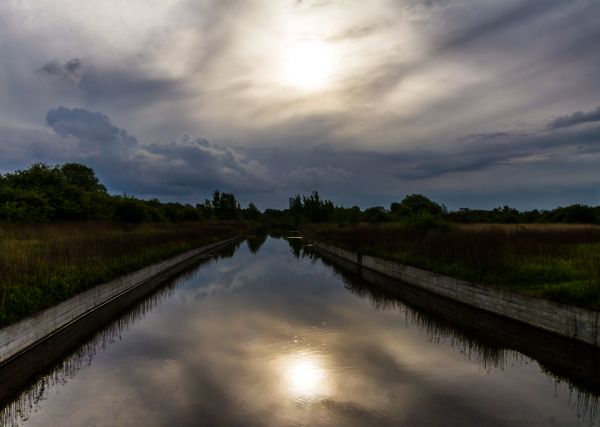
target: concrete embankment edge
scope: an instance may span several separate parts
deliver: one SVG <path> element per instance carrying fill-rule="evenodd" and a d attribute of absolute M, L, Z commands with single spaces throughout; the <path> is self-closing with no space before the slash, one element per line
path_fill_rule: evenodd
<path fill-rule="evenodd" d="M 394 262 L 345 250 L 332 245 L 316 241 L 311 241 L 314 247 L 322 250 L 366 268 L 428 291 L 495 314 L 506 317 L 549 332 L 600 348 L 599 314 L 598 312 L 523 295 L 492 286 L 471 283 Z"/>
<path fill-rule="evenodd" d="M 177 268 L 195 261 L 199 256 L 229 245 L 241 240 L 241 237 L 235 237 L 194 249 L 172 258 L 156 263 L 110 281 L 96 286 L 56 305 L 0 330 L 0 365 L 13 358 L 65 327 L 71 324 L 97 308 L 114 300 L 132 290 Z"/>

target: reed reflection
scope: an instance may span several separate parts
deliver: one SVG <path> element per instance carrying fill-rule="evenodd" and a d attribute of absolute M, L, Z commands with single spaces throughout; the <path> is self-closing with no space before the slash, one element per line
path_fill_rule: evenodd
<path fill-rule="evenodd" d="M 290 235 L 283 238 L 288 242 L 291 251 L 295 258 L 301 258 L 307 256 L 304 250 L 306 243 L 301 236 L 294 235 Z M 292 233 L 287 233 L 290 234 Z"/>
<path fill-rule="evenodd" d="M 200 268 L 218 260 L 232 257 L 242 243 L 237 242 L 212 254 L 208 254 L 173 278 L 168 280 L 154 292 L 129 307 L 126 312 L 114 318 L 114 311 L 105 314 L 100 314 L 92 320 L 91 325 L 78 326 L 78 328 L 90 328 L 85 341 L 73 344 L 68 329 L 47 341 L 51 351 L 44 352 L 44 348 L 31 352 L 25 357 L 0 369 L 0 426 L 20 426 L 48 397 L 50 390 L 66 385 L 81 369 L 92 364 L 98 353 L 103 351 L 121 340 L 123 333 L 139 322 L 160 303 L 174 294 L 178 286 L 194 277 Z M 8 394 L 8 389 L 24 387 L 21 392 L 15 395 Z M 30 370 L 37 365 L 50 367 L 37 372 Z M 55 353 L 59 355 L 54 366 L 52 364 Z M 72 335 L 79 335 L 82 331 L 78 331 Z M 14 373 L 22 371 L 22 375 Z"/>
<path fill-rule="evenodd" d="M 441 425 L 448 419 L 456 425 L 543 425 L 551 420 L 558 425 L 568 425 L 577 419 L 578 412 L 568 406 L 568 394 L 553 387 L 547 376 L 515 342 L 494 336 L 487 340 L 480 335 L 412 303 L 409 297 L 396 298 L 380 287 L 374 287 L 360 277 L 322 258 L 298 238 L 289 241 L 268 239 L 258 248 L 243 244 L 233 257 L 198 269 L 133 324 L 122 339 L 84 360 L 93 366 L 74 373 L 58 372 L 66 378 L 65 385 L 46 384 L 45 399 L 22 425 L 142 425 L 146 426 L 185 425 L 266 426 L 281 425 L 350 426 Z M 590 414 L 590 409 L 580 408 L 579 413 Z M 587 390 L 582 396 L 594 396 Z"/>
<path fill-rule="evenodd" d="M 407 285 L 399 285 L 395 280 L 369 270 L 364 270 L 351 263 L 319 250 L 306 242 L 302 245 L 289 241 L 295 255 L 321 261 L 332 268 L 343 281 L 345 288 L 354 294 L 370 300 L 375 310 L 390 310 L 404 313 L 405 321 L 424 333 L 431 342 L 447 344 L 459 351 L 466 359 L 483 367 L 486 371 L 503 370 L 507 367 L 528 364 L 532 358 L 555 383 L 556 390 L 568 393 L 574 406 L 590 424 L 596 424 L 600 411 L 600 351 L 587 346 L 567 341 L 561 338 L 532 329 L 430 294 Z"/>
<path fill-rule="evenodd" d="M 248 236 L 247 240 L 246 240 L 248 248 L 252 254 L 256 254 L 265 242 L 267 238 L 267 234 L 258 234 L 256 235 Z"/>

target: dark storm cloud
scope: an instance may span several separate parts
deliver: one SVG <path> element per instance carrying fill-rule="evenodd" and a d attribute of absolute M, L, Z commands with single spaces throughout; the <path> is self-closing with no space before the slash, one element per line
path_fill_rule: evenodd
<path fill-rule="evenodd" d="M 283 173 L 292 185 L 279 192 L 283 201 L 294 191 L 319 190 L 323 195 L 347 206 L 389 205 L 390 201 L 401 199 L 404 195 L 414 192 L 424 193 L 453 207 L 468 205 L 483 207 L 491 207 L 507 203 L 529 208 L 554 207 L 559 204 L 600 202 L 600 180 L 595 167 L 600 158 L 600 126 L 590 128 L 564 129 L 550 131 L 502 132 L 468 135 L 435 150 L 416 147 L 401 148 L 391 151 L 344 149 L 327 147 L 289 151 L 273 149 L 251 150 L 250 154 L 269 167 L 275 177 Z M 333 172 L 327 179 L 319 183 L 319 177 L 327 171 Z M 503 197 L 494 202 L 494 195 L 502 193 Z M 299 179 L 289 180 L 297 174 Z M 520 196 L 529 193 L 529 198 Z"/>
<path fill-rule="evenodd" d="M 46 122 L 57 134 L 64 138 L 72 137 L 79 141 L 82 149 L 86 150 L 91 149 L 98 149 L 102 151 L 109 150 L 127 150 L 137 145 L 137 140 L 125 131 L 111 124 L 109 117 L 101 113 L 78 108 L 71 109 L 61 106 L 57 108 L 49 110 L 46 116 Z"/>
<path fill-rule="evenodd" d="M 0 126 L 0 150 L 1 156 L 0 171 L 4 170 L 7 171 L 24 168 L 28 163 L 53 161 L 60 158 L 64 153 L 69 151 L 72 145 L 55 134 L 50 132 L 30 129 L 26 129 L 14 127 Z"/>
<path fill-rule="evenodd" d="M 181 83 L 169 78 L 148 76 L 141 69 L 127 69 L 91 67 L 81 77 L 78 87 L 82 92 L 85 98 L 94 103 L 109 103 L 113 105 L 131 106 L 136 105 L 140 106 L 177 96 Z"/>
<path fill-rule="evenodd" d="M 268 191 L 272 184 L 267 179 L 265 166 L 241 153 L 231 148 L 221 148 L 202 138 L 195 139 L 188 135 L 184 135 L 181 139 L 167 143 L 154 144 L 145 146 L 139 154 L 141 159 L 145 159 L 146 167 L 151 174 L 152 169 L 165 171 L 161 181 L 180 188 L 191 188 L 199 184 L 239 189 L 246 191 Z"/>
<path fill-rule="evenodd" d="M 326 184 L 336 183 L 345 181 L 351 177 L 351 173 L 342 168 L 335 167 L 330 164 L 322 166 L 305 167 L 299 166 L 294 168 L 287 173 L 287 185 L 294 190 L 310 191 L 322 187 Z"/>
<path fill-rule="evenodd" d="M 49 76 L 58 77 L 73 84 L 77 84 L 81 77 L 83 70 L 83 63 L 81 59 L 77 58 L 74 58 L 61 65 L 57 60 L 55 60 L 48 62 L 41 67 L 38 71 L 43 74 Z"/>
<path fill-rule="evenodd" d="M 166 143 L 146 145 L 139 144 L 136 138 L 128 134 L 127 131 L 112 124 L 110 118 L 104 114 L 79 108 L 70 109 L 62 106 L 48 111 L 46 121 L 56 134 L 68 141 L 75 141 L 78 145 L 77 154 L 69 160 L 80 160 L 92 164 L 102 176 L 106 176 L 110 182 L 123 188 L 143 194 L 189 195 L 217 188 L 222 188 L 249 191 L 268 191 L 270 184 L 266 178 L 265 166 L 230 148 L 221 148 L 204 139 L 195 139 L 187 135 L 178 140 Z"/>
<path fill-rule="evenodd" d="M 568 132 L 541 132 L 522 134 L 499 133 L 471 135 L 454 142 L 451 153 L 440 151 L 424 153 L 422 160 L 410 165 L 406 165 L 397 176 L 403 179 L 425 179 L 453 173 L 469 172 L 490 169 L 499 165 L 514 165 L 519 163 L 536 162 L 542 162 L 554 157 L 559 158 L 562 152 L 567 158 L 573 155 L 582 155 L 600 152 L 600 127 Z"/>
<path fill-rule="evenodd" d="M 481 193 L 477 198 L 462 186 L 441 190 L 439 185 L 449 178 L 460 176 L 459 182 L 473 180 L 473 176 L 483 175 L 488 191 L 500 184 L 496 192 L 507 190 L 501 186 L 513 181 L 522 187 L 522 193 L 545 187 L 548 178 L 565 168 L 577 170 L 577 174 L 564 178 L 561 185 L 543 189 L 544 195 L 552 189 L 565 188 L 572 197 L 595 197 L 594 188 L 600 190 L 599 182 L 592 185 L 596 161 L 600 155 L 600 127 L 577 127 L 525 133 L 503 132 L 470 135 L 455 141 L 445 150 L 406 148 L 388 152 L 374 150 L 340 149 L 330 146 L 290 149 L 251 149 L 220 147 L 204 139 L 187 136 L 172 141 L 143 145 L 126 131 L 113 124 L 107 115 L 86 110 L 58 107 L 47 112 L 47 123 L 55 133 L 11 131 L 1 128 L 4 166 L 24 167 L 23 160 L 60 162 L 77 161 L 91 165 L 113 191 L 172 200 L 199 201 L 216 189 L 235 192 L 242 201 L 253 201 L 263 207 L 274 206 L 283 207 L 289 195 L 319 190 L 323 196 L 348 206 L 387 205 L 409 193 L 416 192 L 425 193 L 453 206 L 464 205 L 460 200 L 481 200 L 489 204 L 495 193 Z M 530 178 L 535 170 L 540 172 L 535 180 Z M 588 174 L 592 180 L 587 182 L 584 174 Z M 551 203 L 540 194 L 539 199 Z M 580 201 L 576 200 L 555 198 L 555 200 Z M 503 203 L 513 200 L 507 196 Z"/>
<path fill-rule="evenodd" d="M 456 172 L 467 172 L 485 169 L 509 160 L 514 157 L 522 155 L 524 151 L 532 149 L 521 144 L 510 144 L 519 137 L 506 133 L 491 133 L 489 134 L 474 134 L 459 139 L 453 144 L 454 152 L 426 151 L 421 153 L 421 157 L 410 163 L 403 165 L 402 170 L 396 175 L 403 179 L 425 179 Z"/>
<path fill-rule="evenodd" d="M 550 129 L 555 129 L 564 127 L 573 126 L 582 123 L 584 123 L 600 121 L 600 107 L 592 111 L 586 112 L 576 112 L 570 115 L 562 116 L 555 119 L 549 122 L 547 126 Z"/>

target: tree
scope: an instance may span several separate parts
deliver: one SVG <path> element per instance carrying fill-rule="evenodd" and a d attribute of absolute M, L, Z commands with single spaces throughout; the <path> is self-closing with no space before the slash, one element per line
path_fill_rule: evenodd
<path fill-rule="evenodd" d="M 244 219 L 251 221 L 254 221 L 261 217 L 261 213 L 258 209 L 254 204 L 254 203 L 250 202 L 247 208 L 243 210 L 243 215 Z"/>
<path fill-rule="evenodd" d="M 333 220 L 340 225 L 354 225 L 358 224 L 362 220 L 363 214 L 358 206 L 354 206 L 350 208 L 340 207 L 336 207 L 333 216 Z"/>
<path fill-rule="evenodd" d="M 580 204 L 572 205 L 555 209 L 550 212 L 550 217 L 553 222 L 574 223 L 600 223 L 600 217 L 598 216 L 597 209 L 593 208 L 593 207 Z"/>
<path fill-rule="evenodd" d="M 521 216 L 518 210 L 517 210 L 506 205 L 505 206 L 496 208 L 491 212 L 492 218 L 492 222 L 497 223 L 512 224 L 520 222 Z"/>
<path fill-rule="evenodd" d="M 143 222 L 147 219 L 145 207 L 143 202 L 132 197 L 126 196 L 119 196 L 115 205 L 114 208 L 113 218 L 118 221 L 129 223 L 139 223 Z"/>
<path fill-rule="evenodd" d="M 97 178 L 93 169 L 82 164 L 74 163 L 66 163 L 60 167 L 60 170 L 64 176 L 67 183 L 87 192 L 99 192 L 106 193 L 106 187 L 100 183 L 99 179 Z"/>
<path fill-rule="evenodd" d="M 218 219 L 225 220 L 232 220 L 239 219 L 241 212 L 240 205 L 236 200 L 234 195 L 230 193 L 222 193 L 217 190 L 213 192 L 213 198 L 211 205 L 213 212 Z"/>
<path fill-rule="evenodd" d="M 387 220 L 387 215 L 384 207 L 380 206 L 372 207 L 366 209 L 363 216 L 364 220 L 369 223 L 376 224 L 384 222 Z"/>
<path fill-rule="evenodd" d="M 440 215 L 446 210 L 444 206 L 432 201 L 426 197 L 420 194 L 412 194 L 407 196 L 399 203 L 392 203 L 390 207 L 391 213 L 396 216 L 412 216 L 421 214 Z"/>
<path fill-rule="evenodd" d="M 306 220 L 313 223 L 327 222 L 331 220 L 334 210 L 334 204 L 329 200 L 322 200 L 318 192 L 314 190 L 311 195 L 302 197 L 303 215 Z"/>

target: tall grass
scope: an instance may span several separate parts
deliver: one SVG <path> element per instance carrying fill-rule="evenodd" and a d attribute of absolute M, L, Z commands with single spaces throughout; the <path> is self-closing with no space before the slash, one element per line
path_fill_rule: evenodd
<path fill-rule="evenodd" d="M 237 223 L 209 222 L 199 223 L 183 224 L 150 224 L 134 226 L 117 225 L 108 223 L 75 223 L 40 225 L 0 225 L 0 325 L 5 325 L 70 297 L 97 284 L 200 245 L 220 240 L 243 233 L 244 226 Z"/>
<path fill-rule="evenodd" d="M 530 226 L 514 225 L 508 226 L 494 225 L 455 226 L 450 228 L 425 230 L 401 225 L 363 225 L 347 228 L 330 225 L 307 227 L 308 233 L 320 239 L 360 252 L 374 255 L 470 281 L 508 287 L 521 292 L 565 303 L 600 309 L 600 226 L 536 225 Z"/>

